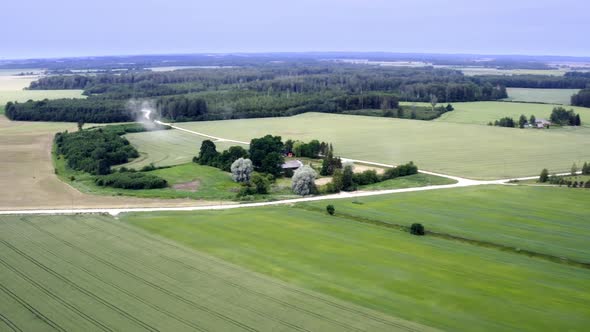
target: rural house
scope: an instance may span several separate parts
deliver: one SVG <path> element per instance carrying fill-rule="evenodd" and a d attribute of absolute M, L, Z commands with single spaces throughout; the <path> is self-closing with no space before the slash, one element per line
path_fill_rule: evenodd
<path fill-rule="evenodd" d="M 303 166 L 303 163 L 299 160 L 290 160 L 292 161 L 287 161 L 283 164 L 281 166 L 283 170 L 288 170 L 286 169 L 295 170 Z"/>

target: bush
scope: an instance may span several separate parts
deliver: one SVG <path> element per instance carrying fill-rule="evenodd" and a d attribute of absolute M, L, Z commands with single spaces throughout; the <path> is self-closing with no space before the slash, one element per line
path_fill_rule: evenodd
<path fill-rule="evenodd" d="M 335 208 L 332 204 L 326 206 L 326 211 L 327 209 L 328 214 L 333 215 L 335 214 Z"/>
<path fill-rule="evenodd" d="M 258 173 L 254 173 L 251 178 L 251 183 L 254 187 L 255 189 L 255 193 L 260 194 L 268 194 L 269 189 L 271 180 L 268 177 Z"/>
<path fill-rule="evenodd" d="M 100 186 L 105 186 L 117 188 L 137 190 L 144 189 L 150 189 L 163 188 L 167 186 L 167 181 L 164 179 L 154 175 L 136 172 L 120 172 L 107 175 L 95 177 L 95 183 Z"/>
<path fill-rule="evenodd" d="M 421 236 L 425 235 L 425 230 L 422 224 L 418 223 L 415 223 L 411 225 L 410 229 L 410 233 L 413 235 Z"/>

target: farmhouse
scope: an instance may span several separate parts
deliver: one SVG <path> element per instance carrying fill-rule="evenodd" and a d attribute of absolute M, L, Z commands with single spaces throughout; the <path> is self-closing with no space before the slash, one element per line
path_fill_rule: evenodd
<path fill-rule="evenodd" d="M 552 124 L 551 122 L 545 119 L 537 119 L 535 122 L 536 127 L 539 128 L 549 128 Z"/>
<path fill-rule="evenodd" d="M 290 160 L 292 161 L 287 161 L 283 164 L 281 166 L 283 170 L 288 170 L 286 169 L 295 170 L 303 166 L 303 163 L 299 160 Z"/>

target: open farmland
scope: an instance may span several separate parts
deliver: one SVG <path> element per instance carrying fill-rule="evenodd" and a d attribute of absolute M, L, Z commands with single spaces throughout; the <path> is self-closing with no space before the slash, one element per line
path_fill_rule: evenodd
<path fill-rule="evenodd" d="M 527 118 L 531 115 L 535 115 L 537 119 L 542 118 L 549 119 L 549 118 L 554 107 L 564 107 L 569 110 L 572 109 L 582 117 L 582 128 L 567 128 L 575 131 L 586 128 L 590 128 L 590 108 L 552 104 L 527 103 L 507 102 L 484 101 L 482 102 L 470 102 L 452 103 L 455 110 L 451 112 L 445 113 L 439 118 L 434 120 L 436 122 L 446 122 L 468 124 L 477 124 L 484 125 L 504 117 L 511 117 L 517 120 L 520 115 L 524 114 Z M 401 104 L 407 107 L 414 103 L 402 102 Z M 426 106 L 426 103 L 415 103 L 418 106 Z"/>
<path fill-rule="evenodd" d="M 0 329 L 5 328 L 26 331 L 58 330 L 63 331 L 268 331 L 308 331 L 312 330 L 333 331 L 404 331 L 429 330 L 428 327 L 406 321 L 251 272 L 215 258 L 136 229 L 132 229 L 108 217 L 100 216 L 66 216 L 32 217 L 2 216 L 0 220 L 0 309 L 2 319 Z"/>
<path fill-rule="evenodd" d="M 269 133 L 288 138 L 303 140 L 317 139 L 333 143 L 337 154 L 350 158 L 393 164 L 405 163 L 411 160 L 423 169 L 461 176 L 486 179 L 535 175 L 539 173 L 541 168 L 547 168 L 551 171 L 568 171 L 573 161 L 582 164 L 586 160 L 590 160 L 590 140 L 583 130 L 524 130 L 452 123 L 340 115 L 309 113 L 287 118 L 271 118 L 179 123 L 180 127 L 221 137 L 246 141 Z M 194 156 L 195 150 L 191 149 L 181 152 L 186 156 Z M 143 133 L 137 135 L 150 135 Z"/>
<path fill-rule="evenodd" d="M 67 129 L 75 131 L 76 125 L 65 123 L 27 122 L 15 122 L 9 121 L 4 117 L 0 115 L 0 174 L 0 209 L 4 210 L 46 208 L 96 207 L 117 206 L 155 206 L 163 203 L 179 205 L 194 205 L 195 201 L 183 200 L 145 200 L 134 198 L 111 197 L 90 195 L 82 193 L 60 180 L 55 174 L 51 156 L 51 150 L 54 134 Z"/>
<path fill-rule="evenodd" d="M 33 81 L 38 79 L 39 75 L 21 76 L 13 76 L 16 74 L 23 72 L 30 72 L 39 73 L 38 69 L 13 69 L 9 70 L 0 70 L 0 113 L 3 113 L 4 106 L 8 101 L 15 101 L 24 102 L 30 99 L 37 100 L 41 100 L 46 98 L 50 99 L 63 98 L 85 98 L 82 94 L 83 90 L 23 90 Z"/>
<path fill-rule="evenodd" d="M 157 166 L 165 166 L 176 165 L 191 162 L 193 157 L 198 155 L 201 144 L 206 138 L 189 134 L 176 130 L 168 130 L 166 131 L 157 131 L 138 133 L 133 133 L 125 135 L 129 141 L 140 153 L 140 157 L 126 164 L 120 166 L 130 167 L 138 169 L 151 163 Z M 225 142 L 215 142 L 217 150 L 221 152 L 233 144 Z"/>
<path fill-rule="evenodd" d="M 474 187 L 371 197 L 305 204 L 322 210 L 326 204 L 334 204 L 338 212 L 347 215 L 399 225 L 407 225 L 416 221 L 424 224 L 427 230 L 505 246 L 590 263 L 590 245 L 587 240 L 590 235 L 590 205 L 590 190 L 579 189 L 518 186 L 482 186 Z"/>
<path fill-rule="evenodd" d="M 338 204 L 335 217 L 331 217 L 324 212 L 309 211 L 300 207 L 281 207 L 185 213 L 160 213 L 124 215 L 121 220 L 258 272 L 316 291 L 392 315 L 438 328 L 455 331 L 521 331 L 562 330 L 581 331 L 590 321 L 590 274 L 587 269 L 547 261 L 522 255 L 431 236 L 414 237 L 403 231 L 358 222 L 338 215 Z"/>
<path fill-rule="evenodd" d="M 522 88 L 507 88 L 508 97 L 506 100 L 512 101 L 531 102 L 554 104 L 558 104 L 569 105 L 571 101 L 571 96 L 579 92 L 579 89 L 544 89 Z"/>

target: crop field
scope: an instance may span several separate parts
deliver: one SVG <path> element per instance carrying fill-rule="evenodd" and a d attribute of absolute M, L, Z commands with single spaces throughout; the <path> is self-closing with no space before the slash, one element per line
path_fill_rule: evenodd
<path fill-rule="evenodd" d="M 437 328 L 454 331 L 525 331 L 558 330 L 582 331 L 590 322 L 590 274 L 587 269 L 548 261 L 523 255 L 432 236 L 414 237 L 403 231 L 359 222 L 338 215 L 339 204 L 336 217 L 298 207 L 270 207 L 206 212 L 131 214 L 122 216 L 122 221 L 247 268 L 296 285 L 391 315 Z"/>
<path fill-rule="evenodd" d="M 484 75 L 542 75 L 559 76 L 563 76 L 569 70 L 565 69 L 546 69 L 548 70 L 540 69 L 502 69 L 492 68 L 478 67 L 474 67 L 446 66 L 439 66 L 441 67 L 445 67 L 462 71 L 465 75 L 469 76 Z"/>
<path fill-rule="evenodd" d="M 508 97 L 506 100 L 510 101 L 533 102 L 539 103 L 558 104 L 569 105 L 571 101 L 571 96 L 579 91 L 579 89 L 545 89 L 523 88 L 507 88 Z"/>
<path fill-rule="evenodd" d="M 414 222 L 421 222 L 428 230 L 475 240 L 488 242 L 574 260 L 582 262 L 590 263 L 590 245 L 587 240 L 590 235 L 590 205 L 590 190 L 581 189 L 520 186 L 483 186 L 451 189 L 359 198 L 352 200 L 336 200 L 328 202 L 305 203 L 322 210 L 327 204 L 334 204 L 338 212 L 347 215 L 399 225 L 408 225 Z"/>
<path fill-rule="evenodd" d="M 484 179 L 505 178 L 538 174 L 542 168 L 547 168 L 551 171 L 568 171 L 573 161 L 581 165 L 586 160 L 590 160 L 590 141 L 587 130 L 524 130 L 442 122 L 423 121 L 312 113 L 308 113 L 288 118 L 271 118 L 179 123 L 180 127 L 222 137 L 245 141 L 270 133 L 287 138 L 303 140 L 317 139 L 333 143 L 337 154 L 349 158 L 394 164 L 398 164 L 413 161 L 423 169 L 461 176 Z M 175 154 L 193 157 L 196 151 L 192 149 L 183 151 L 177 150 Z M 166 134 L 175 135 L 170 129 Z M 150 135 L 143 133 L 137 135 Z"/>
<path fill-rule="evenodd" d="M 429 328 L 279 281 L 247 270 L 123 224 L 106 216 L 65 216 L 31 217 L 1 216 L 0 221 L 0 298 L 0 330 L 33 331 L 55 330 L 62 331 L 217 331 L 307 331 L 311 330 L 334 331 L 406 331 L 429 330 Z"/>
<path fill-rule="evenodd" d="M 582 128 L 558 128 L 561 130 L 584 130 L 590 127 L 590 108 L 552 104 L 529 103 L 507 102 L 485 101 L 483 102 L 469 102 L 451 103 L 456 110 L 444 114 L 439 118 L 432 121 L 437 122 L 446 122 L 468 124 L 476 124 L 485 125 L 506 116 L 511 117 L 517 120 L 522 113 L 528 118 L 534 114 L 538 119 L 543 117 L 548 120 L 554 107 L 564 107 L 569 110 L 572 109 L 582 117 Z M 418 106 L 426 106 L 426 103 L 419 103 L 401 102 L 400 104 L 406 106 L 410 106 L 415 103 Z"/>
<path fill-rule="evenodd" d="M 10 101 L 15 101 L 24 102 L 30 99 L 34 100 L 64 98 L 85 98 L 82 94 L 83 90 L 23 90 L 33 81 L 38 79 L 39 75 L 21 76 L 13 76 L 16 74 L 23 72 L 33 72 L 38 73 L 38 69 L 12 69 L 10 70 L 0 70 L 0 113 L 2 113 L 5 104 Z"/>
<path fill-rule="evenodd" d="M 205 138 L 175 130 L 169 130 L 165 131 L 158 131 L 127 134 L 125 136 L 129 141 L 140 153 L 140 157 L 122 166 L 130 167 L 138 169 L 151 163 L 157 166 L 166 166 L 182 164 L 192 161 L 192 158 L 198 154 L 202 142 Z M 226 142 L 215 142 L 218 151 L 222 151 L 233 145 Z"/>

